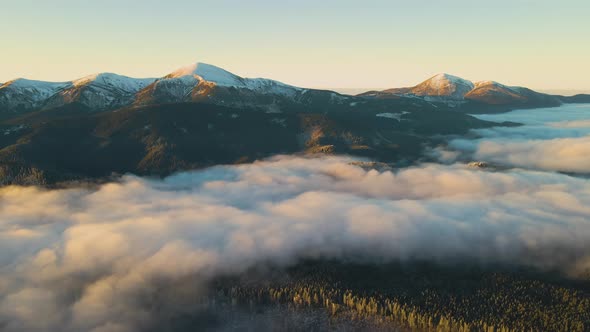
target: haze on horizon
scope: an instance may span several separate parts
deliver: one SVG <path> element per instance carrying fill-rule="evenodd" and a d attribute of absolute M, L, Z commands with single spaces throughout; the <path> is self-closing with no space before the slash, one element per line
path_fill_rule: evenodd
<path fill-rule="evenodd" d="M 330 1 L 315 2 L 304 0 L 289 3 L 264 0 L 246 2 L 223 0 L 213 2 L 178 0 L 164 2 L 139 0 L 90 2 L 67 0 L 44 2 L 31 0 L 11 1 L 1 0 L 0 27 L 3 32 L 3 45 L 0 57 L 0 83 L 19 77 L 55 81 L 70 80 L 98 72 L 112 72 L 135 77 L 159 77 L 183 65 L 199 61 L 214 64 L 244 77 L 267 77 L 298 86 L 329 88 L 387 88 L 413 85 L 437 73 L 446 72 L 472 80 L 494 80 L 511 85 L 520 85 L 542 90 L 565 90 L 590 91 L 590 45 L 585 41 L 590 33 L 590 24 L 585 16 L 590 7 L 586 1 L 497 1 L 484 3 L 461 0 L 443 2 L 429 1 L 416 4 L 404 1 Z"/>

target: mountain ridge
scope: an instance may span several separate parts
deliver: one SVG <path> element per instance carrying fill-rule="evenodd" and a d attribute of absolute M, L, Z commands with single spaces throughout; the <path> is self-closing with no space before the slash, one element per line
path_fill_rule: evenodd
<path fill-rule="evenodd" d="M 590 95 L 580 95 L 569 97 L 542 93 L 523 87 L 506 85 L 493 81 L 482 81 L 474 82 L 447 73 L 437 74 L 414 86 L 365 92 L 354 96 L 327 90 L 302 88 L 271 79 L 242 77 L 217 66 L 200 62 L 181 67 L 159 78 L 135 78 L 108 72 L 90 75 L 67 82 L 51 82 L 32 80 L 22 78 L 11 80 L 0 85 L 0 118 L 10 118 L 24 113 L 46 110 L 71 104 L 81 105 L 80 109 L 89 112 L 107 111 L 125 107 L 140 107 L 149 105 L 194 102 L 202 102 L 235 107 L 253 107 L 270 112 L 275 112 L 291 104 L 307 104 L 320 102 L 329 104 L 346 103 L 357 103 L 356 98 L 398 99 L 403 98 L 412 99 L 465 112 L 492 112 L 505 111 L 517 108 L 547 107 L 558 106 L 563 103 L 590 102 Z"/>
<path fill-rule="evenodd" d="M 197 63 L 181 68 L 157 79 L 151 84 L 138 92 L 137 97 L 133 104 L 139 106 L 161 103 L 182 102 L 208 102 L 226 105 L 242 105 L 270 107 L 280 99 L 286 98 L 292 101 L 300 100 L 300 96 L 308 89 L 296 87 L 274 80 L 263 78 L 249 78 L 241 77 L 214 65 L 202 63 Z"/>
<path fill-rule="evenodd" d="M 134 105 L 139 106 L 162 103 L 200 102 L 206 101 L 223 104 L 264 104 L 270 106 L 277 101 L 265 97 L 272 96 L 302 101 L 301 95 L 310 90 L 318 92 L 325 90 L 306 89 L 265 78 L 247 78 L 239 76 L 219 67 L 204 63 L 197 62 L 190 65 L 182 67 L 162 77 L 156 78 L 135 78 L 108 72 L 90 75 L 67 82 L 50 82 L 21 79 L 13 80 L 0 85 L 0 113 L 20 113 L 53 108 L 75 103 L 82 105 L 93 111 L 101 111 Z M 335 92 L 326 92 L 331 94 L 341 95 Z"/>
<path fill-rule="evenodd" d="M 472 81 L 456 76 L 445 73 L 440 73 L 412 87 L 386 89 L 381 91 L 370 91 L 359 94 L 358 96 L 370 98 L 384 98 L 407 97 L 421 98 L 430 102 L 443 103 L 453 107 L 461 108 L 465 106 L 472 107 L 478 104 L 489 106 L 530 107 L 558 106 L 566 100 L 561 96 L 556 96 L 538 92 L 525 87 L 505 85 L 495 81 Z"/>
<path fill-rule="evenodd" d="M 21 99 L 30 103 L 29 108 L 14 112 L 1 110 L 0 126 L 0 186 L 12 184 L 33 184 L 52 185 L 66 181 L 110 178 L 112 174 L 131 173 L 141 175 L 164 176 L 173 172 L 217 165 L 252 161 L 278 154 L 349 154 L 387 162 L 407 164 L 422 158 L 424 149 L 439 143 L 444 135 L 462 135 L 472 129 L 498 125 L 417 99 L 403 97 L 393 100 L 369 99 L 336 93 L 332 91 L 301 88 L 268 79 L 239 77 L 215 66 L 196 64 L 180 69 L 160 78 L 138 82 L 131 78 L 109 73 L 88 76 L 78 80 L 57 84 L 34 83 L 35 89 L 29 89 L 30 82 L 22 81 L 19 89 L 8 88 L 0 92 L 0 97 L 7 92 L 42 92 L 42 97 L 52 95 L 46 100 L 35 99 L 25 93 Z"/>

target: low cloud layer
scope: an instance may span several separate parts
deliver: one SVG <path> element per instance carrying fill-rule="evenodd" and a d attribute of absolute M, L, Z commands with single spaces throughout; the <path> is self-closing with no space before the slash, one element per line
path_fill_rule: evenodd
<path fill-rule="evenodd" d="M 453 140 L 450 145 L 455 149 L 470 153 L 471 159 L 490 162 L 495 164 L 541 170 L 567 172 L 583 174 L 590 174 L 590 136 L 576 138 L 559 138 L 547 140 L 540 139 L 514 140 L 501 138 L 491 139 L 484 139 L 476 141 L 466 140 Z"/>
<path fill-rule="evenodd" d="M 505 263 L 582 273 L 590 268 L 590 181 L 558 174 L 519 170 L 493 173 L 458 165 L 424 165 L 395 172 L 368 170 L 350 164 L 351 159 L 343 157 L 311 159 L 284 156 L 248 165 L 215 167 L 201 171 L 177 174 L 162 181 L 126 176 L 122 182 L 103 185 L 96 189 L 43 190 L 38 188 L 10 187 L 0 189 L 0 329 L 11 331 L 134 331 L 146 328 L 156 316 L 154 310 L 176 305 L 182 297 L 198 293 L 198 281 L 225 274 L 238 273 L 259 263 L 291 264 L 304 257 L 348 258 L 374 260 L 408 260 L 417 258 L 441 261 L 470 260 L 484 264 Z M 162 290 L 189 279 L 191 286 L 170 298 L 162 295 Z"/>
<path fill-rule="evenodd" d="M 474 160 L 490 162 L 498 165 L 550 171 L 568 172 L 582 174 L 590 174 L 590 105 L 566 105 L 557 108 L 522 110 L 508 113 L 491 115 L 478 115 L 482 119 L 494 121 L 511 121 L 525 124 L 518 127 L 498 127 L 474 131 L 480 137 L 476 139 L 467 139 L 463 138 L 450 141 L 447 147 L 436 149 L 433 154 L 442 161 L 451 162 L 458 160 Z"/>

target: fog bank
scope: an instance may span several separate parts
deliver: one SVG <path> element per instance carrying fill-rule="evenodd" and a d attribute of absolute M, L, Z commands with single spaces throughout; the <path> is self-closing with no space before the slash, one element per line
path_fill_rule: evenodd
<path fill-rule="evenodd" d="M 352 159 L 345 157 L 305 158 L 280 156 L 265 161 L 239 166 L 222 166 L 175 175 L 160 181 L 127 176 L 119 183 L 104 184 L 96 189 L 47 190 L 31 187 L 8 187 L 0 189 L 0 328 L 9 331 L 135 331 L 146 327 L 154 317 L 154 298 L 160 310 L 177 305 L 178 298 L 157 298 L 161 290 L 191 281 L 182 294 L 197 295 L 199 282 L 224 274 L 238 273 L 257 264 L 268 262 L 280 265 L 292 264 L 303 258 L 350 258 L 374 261 L 424 259 L 447 262 L 468 260 L 483 264 L 502 263 L 559 270 L 576 275 L 590 268 L 590 182 L 585 179 L 550 173 L 521 170 L 488 172 L 458 164 L 444 165 L 429 164 L 395 171 L 366 170 L 351 164 Z"/>
<path fill-rule="evenodd" d="M 453 162 L 457 160 L 478 160 L 504 166 L 550 171 L 570 172 L 580 174 L 590 174 L 590 104 L 570 104 L 559 107 L 542 109 L 519 110 L 507 113 L 487 115 L 476 115 L 481 119 L 500 122 L 505 121 L 513 121 L 524 125 L 516 127 L 496 127 L 487 129 L 475 130 L 476 139 L 468 138 L 452 139 L 446 148 L 438 148 L 434 151 L 434 155 L 444 162 Z"/>

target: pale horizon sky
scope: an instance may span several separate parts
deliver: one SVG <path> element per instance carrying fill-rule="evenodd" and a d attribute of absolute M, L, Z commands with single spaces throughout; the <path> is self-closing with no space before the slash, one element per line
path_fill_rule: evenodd
<path fill-rule="evenodd" d="M 245 77 L 267 77 L 298 86 L 328 88 L 384 88 L 414 85 L 438 73 L 445 72 L 472 80 L 493 80 L 512 85 L 520 85 L 542 90 L 567 90 L 590 91 L 590 19 L 590 3 L 578 0 L 562 1 L 501 0 L 485 2 L 460 0 L 438 1 L 332 1 L 276 1 L 263 0 L 247 1 L 227 0 L 205 1 L 173 0 L 168 1 L 138 0 L 63 0 L 47 1 L 21 0 L 17 1 L 1 0 L 0 27 L 2 34 L 0 57 L 0 83 L 19 77 L 53 81 L 67 81 L 98 72 L 111 72 L 134 77 L 159 77 L 190 63 L 201 62 L 213 64 Z"/>

